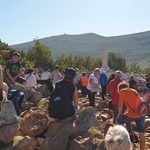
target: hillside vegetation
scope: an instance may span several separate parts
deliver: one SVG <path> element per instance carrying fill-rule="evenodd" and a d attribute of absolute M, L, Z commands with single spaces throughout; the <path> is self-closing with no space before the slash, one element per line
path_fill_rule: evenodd
<path fill-rule="evenodd" d="M 52 52 L 53 57 L 55 58 L 60 55 L 63 54 L 67 55 L 70 54 L 81 56 L 85 56 L 100 57 L 101 48 L 102 48 L 104 42 L 108 42 L 108 49 L 112 51 L 113 52 L 119 53 L 125 57 L 128 63 L 134 62 L 143 63 L 149 66 L 150 62 L 150 31 L 139 33 L 134 34 L 118 36 L 110 37 L 106 37 L 91 33 L 76 35 L 69 35 L 65 34 L 57 36 L 53 36 L 41 39 L 39 39 L 39 41 L 48 47 Z M 29 42 L 15 45 L 9 45 L 13 48 L 19 51 L 23 50 L 24 52 L 26 51 L 34 45 L 34 41 Z"/>

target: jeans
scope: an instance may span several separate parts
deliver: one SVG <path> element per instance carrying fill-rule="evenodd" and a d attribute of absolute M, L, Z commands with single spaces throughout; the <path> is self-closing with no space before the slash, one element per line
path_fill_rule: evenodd
<path fill-rule="evenodd" d="M 121 124 L 133 122 L 131 121 L 135 121 L 136 122 L 137 132 L 139 132 L 144 133 L 145 127 L 145 117 L 143 116 L 139 118 L 130 118 L 125 115 L 121 115 L 121 116 L 117 118 L 117 122 Z M 132 132 L 131 126 L 127 126 L 127 129 L 129 133 L 133 133 Z"/>
<path fill-rule="evenodd" d="M 114 114 L 113 122 L 115 125 L 117 114 L 118 116 L 118 105 L 113 105 L 113 116 Z M 124 113 L 126 109 L 126 106 L 123 106 L 122 113 Z"/>

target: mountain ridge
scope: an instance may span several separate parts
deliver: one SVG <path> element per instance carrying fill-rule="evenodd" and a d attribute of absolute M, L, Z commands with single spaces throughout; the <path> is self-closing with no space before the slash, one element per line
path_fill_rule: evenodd
<path fill-rule="evenodd" d="M 101 48 L 102 48 L 104 42 L 107 42 L 109 46 L 109 50 L 113 51 L 111 52 L 119 53 L 124 56 L 129 63 L 136 62 L 148 62 L 148 61 L 150 57 L 150 31 L 144 31 L 146 32 L 134 33 L 125 35 L 113 36 L 108 37 L 99 35 L 95 33 L 88 33 L 72 35 L 73 34 L 65 34 L 47 37 L 39 39 L 38 40 L 43 44 L 47 46 L 52 52 L 52 56 L 55 58 L 60 55 L 63 54 L 68 55 L 68 54 L 84 56 L 99 57 L 100 57 Z M 24 50 L 22 51 L 26 51 L 34 45 L 34 41 L 18 44 L 12 45 L 9 46 L 19 51 Z"/>

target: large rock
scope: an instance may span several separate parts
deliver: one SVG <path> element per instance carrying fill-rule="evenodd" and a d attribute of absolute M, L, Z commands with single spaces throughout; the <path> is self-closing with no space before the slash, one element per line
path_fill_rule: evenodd
<path fill-rule="evenodd" d="M 28 136 L 23 136 L 25 137 L 21 136 L 15 136 L 14 139 L 13 146 L 15 149 L 16 150 L 35 150 L 35 149 L 37 145 L 37 141 L 34 137 Z"/>
<path fill-rule="evenodd" d="M 23 107 L 23 111 L 28 110 L 34 106 L 34 103 L 28 101 L 24 101 Z"/>
<path fill-rule="evenodd" d="M 33 103 L 35 107 L 36 105 L 37 107 L 38 102 L 42 99 L 42 94 L 40 92 L 36 91 L 34 91 L 32 96 L 29 97 L 28 100 L 29 101 Z"/>
<path fill-rule="evenodd" d="M 48 117 L 42 109 L 37 108 L 35 109 L 30 109 L 30 111 L 23 117 L 21 122 L 20 123 L 20 131 L 26 135 L 33 136 L 39 135 L 40 134 L 48 127 L 49 123 Z"/>
<path fill-rule="evenodd" d="M 8 143 L 11 142 L 14 136 L 17 132 L 19 129 L 19 119 L 16 113 L 15 108 L 11 101 L 3 101 L 1 102 L 0 103 L 0 109 L 1 107 L 0 114 L 0 134 L 1 132 L 0 137 L 0 141 L 4 143 Z"/>
<path fill-rule="evenodd" d="M 77 134 L 82 136 L 83 137 L 87 137 L 89 136 L 88 129 L 91 127 L 95 126 L 97 123 L 97 119 L 95 113 L 95 111 L 93 107 L 86 107 L 88 108 L 83 108 L 76 116 L 75 123 L 78 129 L 78 133 Z"/>
<path fill-rule="evenodd" d="M 24 94 L 24 99 L 27 100 L 32 96 L 35 90 L 32 88 L 27 88 L 24 86 L 18 83 L 15 83 L 12 87 L 12 89 L 21 90 Z"/>
<path fill-rule="evenodd" d="M 148 119 L 145 119 L 145 128 L 146 128 L 150 127 L 150 118 L 146 118 Z"/>
<path fill-rule="evenodd" d="M 50 95 L 50 92 L 46 84 L 40 85 L 42 84 L 38 84 L 37 86 L 36 84 L 35 90 L 41 93 L 44 98 L 47 97 L 51 96 Z"/>
<path fill-rule="evenodd" d="M 92 150 L 92 145 L 91 141 L 89 137 L 85 138 L 77 137 L 79 138 L 77 138 L 73 140 L 71 145 L 70 150 Z"/>
<path fill-rule="evenodd" d="M 46 145 L 44 145 L 45 148 L 49 148 L 48 147 L 52 149 L 53 150 L 58 150 L 58 149 L 62 150 L 66 150 L 69 139 L 71 135 L 75 132 L 76 132 L 77 128 L 73 125 L 74 121 L 74 118 L 73 117 L 69 117 L 69 118 L 63 120 L 59 120 L 53 121 L 50 123 L 46 133 L 45 132 L 46 139 L 41 141 L 41 147 L 43 147 L 43 142 L 44 144 L 46 141 Z"/>

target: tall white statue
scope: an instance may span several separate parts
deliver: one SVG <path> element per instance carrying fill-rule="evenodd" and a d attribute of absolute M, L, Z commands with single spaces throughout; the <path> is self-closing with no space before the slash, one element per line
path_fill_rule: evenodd
<path fill-rule="evenodd" d="M 102 64 L 102 68 L 101 66 L 102 70 L 106 71 L 104 72 L 109 72 L 110 70 L 109 66 L 108 68 L 108 62 L 107 64 L 108 60 L 108 55 L 109 51 L 108 50 L 108 46 L 107 42 L 104 42 L 103 46 L 101 50 L 101 54 Z"/>

